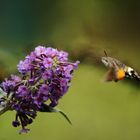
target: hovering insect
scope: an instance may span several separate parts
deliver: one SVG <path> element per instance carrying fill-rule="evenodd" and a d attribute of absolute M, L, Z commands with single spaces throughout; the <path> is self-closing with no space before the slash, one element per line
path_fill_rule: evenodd
<path fill-rule="evenodd" d="M 101 60 L 104 65 L 109 68 L 109 70 L 106 77 L 106 81 L 113 81 L 118 82 L 116 81 L 123 80 L 125 78 L 129 78 L 139 80 L 140 82 L 140 77 L 136 71 L 132 68 L 124 64 L 118 60 L 114 58 L 110 57 L 108 57 L 106 51 L 104 51 L 105 55 L 105 57 L 102 57 Z"/>

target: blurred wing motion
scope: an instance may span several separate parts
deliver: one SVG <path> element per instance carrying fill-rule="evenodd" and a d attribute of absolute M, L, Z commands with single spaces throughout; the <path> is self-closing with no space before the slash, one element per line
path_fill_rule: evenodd
<path fill-rule="evenodd" d="M 47 105 L 48 104 L 42 104 L 42 106 L 39 111 L 42 112 L 57 112 L 61 114 L 71 125 L 72 123 L 66 114 L 60 110 Z"/>
<path fill-rule="evenodd" d="M 105 80 L 106 81 L 111 81 L 115 79 L 115 74 L 113 69 L 109 69 L 106 75 Z"/>
<path fill-rule="evenodd" d="M 134 69 L 124 64 L 118 60 L 114 58 L 110 57 L 108 57 L 106 51 L 105 53 L 106 57 L 102 57 L 101 60 L 104 65 L 109 69 L 106 77 L 106 81 L 113 81 L 117 82 L 117 81 L 125 79 L 123 78 L 128 78 L 135 79 L 139 81 L 140 81 L 140 77 L 136 71 L 134 71 Z"/>

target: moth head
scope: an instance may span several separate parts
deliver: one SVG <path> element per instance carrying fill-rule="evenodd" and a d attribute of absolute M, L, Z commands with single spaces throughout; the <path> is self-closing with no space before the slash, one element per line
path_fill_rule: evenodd
<path fill-rule="evenodd" d="M 102 57 L 101 60 L 103 64 L 107 67 L 109 67 L 109 62 L 108 57 Z"/>

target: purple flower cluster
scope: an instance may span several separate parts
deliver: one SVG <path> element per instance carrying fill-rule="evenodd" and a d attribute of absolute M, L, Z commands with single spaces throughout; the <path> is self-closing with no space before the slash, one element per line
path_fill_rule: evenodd
<path fill-rule="evenodd" d="M 68 62 L 68 53 L 63 51 L 59 51 L 56 49 L 49 47 L 47 48 L 43 46 L 39 46 L 35 48 L 35 49 L 31 54 L 25 57 L 25 60 L 19 62 L 18 67 L 19 73 L 20 71 L 20 76 L 11 75 L 11 77 L 10 78 L 5 80 L 1 85 L 1 87 L 6 94 L 7 92 L 7 97 L 11 96 L 7 106 L 6 107 L 10 110 L 14 110 L 18 113 L 16 113 L 15 121 L 13 121 L 13 126 L 16 127 L 21 125 L 23 129 L 19 132 L 21 133 L 25 133 L 29 131 L 29 129 L 25 128 L 28 124 L 32 123 L 33 119 L 37 116 L 37 111 L 41 111 L 44 109 L 44 105 L 45 105 L 52 108 L 56 106 L 57 105 L 59 100 L 68 90 L 73 74 L 74 70 L 78 67 L 79 61 L 77 61 L 73 63 Z M 49 109 L 48 112 L 50 111 Z"/>

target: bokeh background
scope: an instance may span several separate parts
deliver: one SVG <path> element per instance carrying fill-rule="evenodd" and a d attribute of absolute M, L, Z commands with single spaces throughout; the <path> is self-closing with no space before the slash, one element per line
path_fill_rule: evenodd
<path fill-rule="evenodd" d="M 140 71 L 140 2 L 136 1 L 106 0 L 40 0 L 39 1 L 27 0 L 0 1 L 0 79 L 1 81 L 12 73 L 16 73 L 17 71 L 16 64 L 38 45 L 42 45 L 51 46 L 55 48 L 62 49 L 69 52 L 71 61 L 80 60 L 81 62 L 77 71 L 75 72 L 69 92 L 62 98 L 58 107 L 62 109 L 70 118 L 74 125 L 70 126 L 61 115 L 53 113 L 49 114 L 45 113 L 39 113 L 37 118 L 32 125 L 28 126 L 31 130 L 30 133 L 23 135 L 19 135 L 18 132 L 19 128 L 13 128 L 11 123 L 15 116 L 15 112 L 8 112 L 1 116 L 0 117 L 0 140 L 6 140 L 10 139 L 21 140 L 49 140 L 78 140 L 76 139 L 85 140 L 140 140 L 140 85 L 134 81 L 130 82 L 126 80 L 125 81 L 104 83 L 103 80 L 106 71 L 99 58 L 104 55 L 104 50 L 106 50 L 109 56 L 117 58 L 133 67 L 138 71 Z"/>

